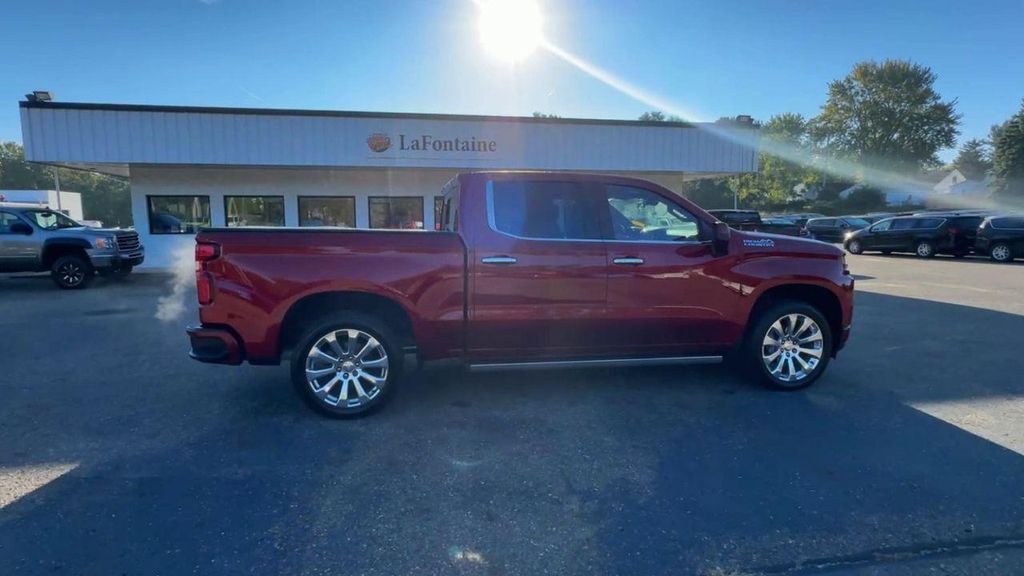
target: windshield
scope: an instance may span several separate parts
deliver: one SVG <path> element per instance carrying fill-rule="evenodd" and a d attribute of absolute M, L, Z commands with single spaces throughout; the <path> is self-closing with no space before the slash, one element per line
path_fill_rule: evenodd
<path fill-rule="evenodd" d="M 45 230 L 52 230 L 79 227 L 83 225 L 60 213 L 47 210 L 30 210 L 23 213 L 39 227 Z"/>

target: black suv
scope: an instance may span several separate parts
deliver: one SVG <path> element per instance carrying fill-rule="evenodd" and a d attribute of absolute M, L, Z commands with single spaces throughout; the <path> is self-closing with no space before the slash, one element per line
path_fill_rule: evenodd
<path fill-rule="evenodd" d="M 975 244 L 976 252 L 989 255 L 993 260 L 1000 262 L 1009 262 L 1018 257 L 1024 257 L 1024 216 L 1018 215 L 1009 215 L 1005 216 L 996 216 L 985 218 L 978 229 Z"/>
<path fill-rule="evenodd" d="M 893 252 L 910 252 L 922 257 L 928 258 L 940 253 L 947 253 L 959 257 L 965 256 L 973 250 L 978 229 L 985 217 L 978 215 L 958 215 L 930 214 L 928 215 L 900 216 L 879 221 L 867 228 L 852 233 L 844 242 L 845 249 L 853 254 L 859 254 L 865 251 L 879 251 L 886 254 Z"/>
<path fill-rule="evenodd" d="M 842 242 L 848 233 L 868 227 L 870 223 L 867 221 L 855 216 L 842 216 L 838 217 L 813 218 L 808 220 L 805 227 L 811 238 L 826 242 Z"/>

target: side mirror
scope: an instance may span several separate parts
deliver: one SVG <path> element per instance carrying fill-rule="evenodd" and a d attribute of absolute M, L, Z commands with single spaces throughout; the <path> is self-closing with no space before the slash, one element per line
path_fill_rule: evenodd
<path fill-rule="evenodd" d="M 717 256 L 728 254 L 728 247 L 731 237 L 731 229 L 725 222 L 717 221 L 713 226 L 713 235 L 712 242 L 713 254 Z"/>
<path fill-rule="evenodd" d="M 9 231 L 13 234 L 31 235 L 33 231 L 31 227 L 27 224 L 23 222 L 17 221 L 9 225 Z"/>

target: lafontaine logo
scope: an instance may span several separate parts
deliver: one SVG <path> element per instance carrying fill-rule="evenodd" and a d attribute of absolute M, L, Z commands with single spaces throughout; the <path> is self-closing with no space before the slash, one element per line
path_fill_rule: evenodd
<path fill-rule="evenodd" d="M 387 134 L 381 133 L 373 133 L 367 140 L 367 145 L 373 152 L 382 153 L 389 149 L 391 143 L 391 139 Z"/>

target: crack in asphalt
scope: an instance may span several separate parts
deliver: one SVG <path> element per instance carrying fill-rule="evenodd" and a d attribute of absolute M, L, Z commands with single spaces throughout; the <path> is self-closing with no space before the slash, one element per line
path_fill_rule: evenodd
<path fill-rule="evenodd" d="M 902 562 L 930 557 L 951 557 L 964 556 L 987 551 L 1020 548 L 1024 548 L 1024 538 L 1016 537 L 987 537 L 959 541 L 912 546 L 876 549 L 871 551 L 848 555 L 807 560 L 791 563 L 774 565 L 739 571 L 743 574 L 808 574 L 825 572 L 838 569 Z"/>

